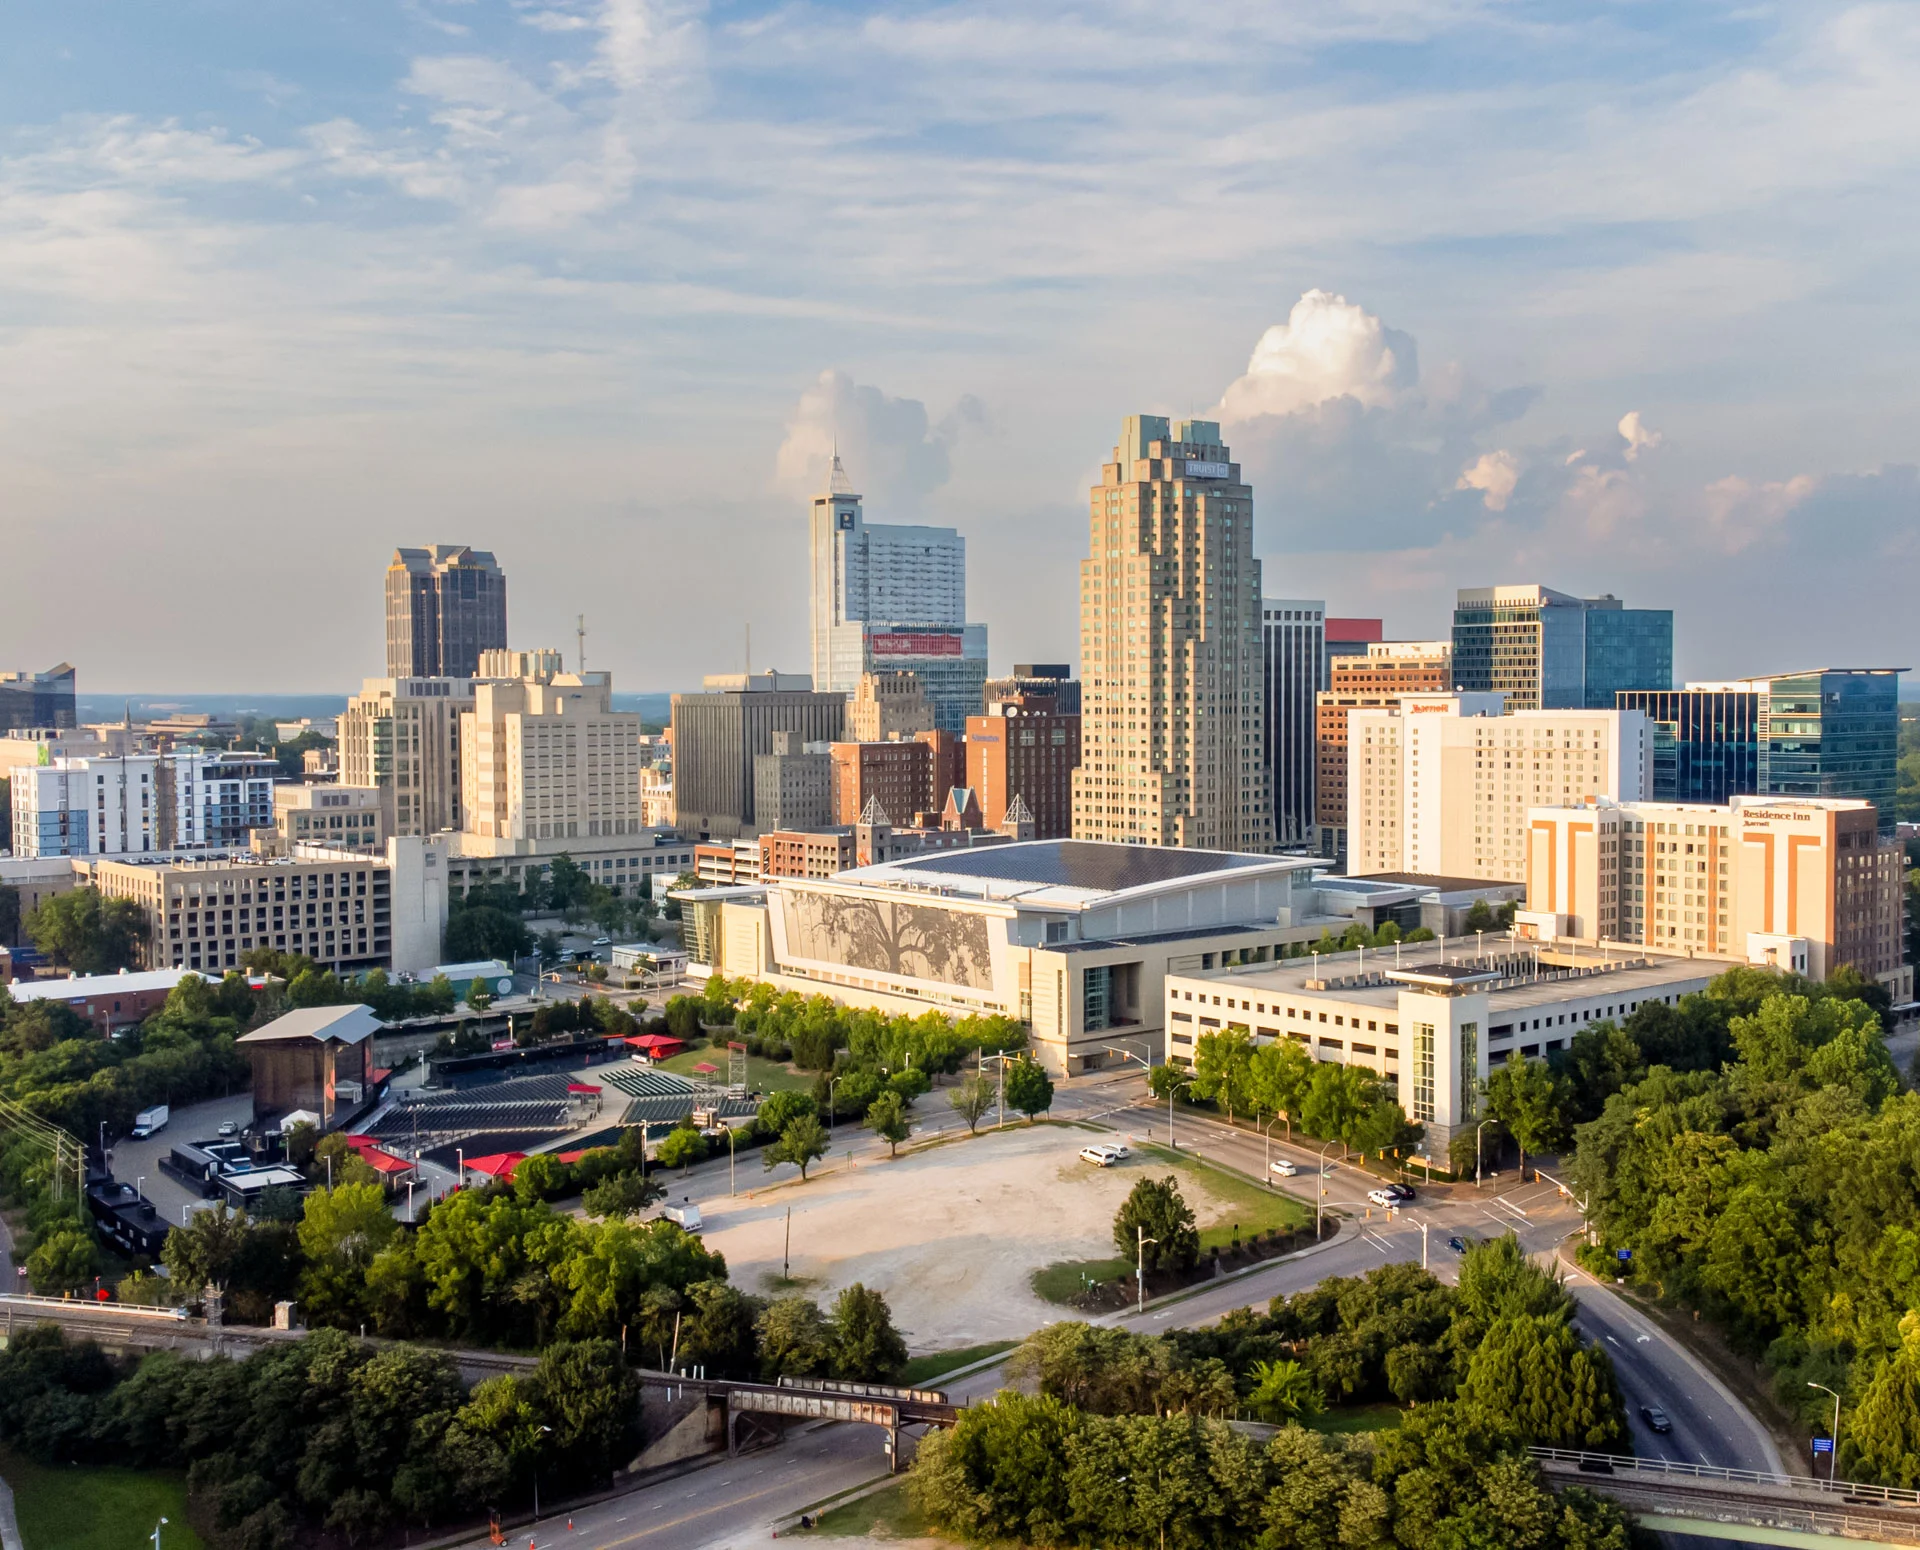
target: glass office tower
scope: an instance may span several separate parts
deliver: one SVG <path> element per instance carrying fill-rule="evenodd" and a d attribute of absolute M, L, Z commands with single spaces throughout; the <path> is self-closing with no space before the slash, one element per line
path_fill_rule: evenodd
<path fill-rule="evenodd" d="M 1537 585 L 1460 589 L 1453 622 L 1453 660 L 1456 686 L 1463 691 L 1504 693 L 1508 711 L 1535 709 L 1612 709 L 1619 690 L 1670 689 L 1672 665 L 1672 611 L 1628 609 L 1615 597 L 1583 599 Z"/>
<path fill-rule="evenodd" d="M 1760 693 L 1749 683 L 1691 684 L 1680 690 L 1629 690 L 1616 692 L 1616 708 L 1641 710 L 1654 725 L 1653 801 L 1724 805 L 1735 795 L 1757 794 L 1759 753 L 1758 725 Z"/>
<path fill-rule="evenodd" d="M 1758 790 L 1766 795 L 1854 798 L 1874 802 L 1883 835 L 1893 833 L 1898 749 L 1898 669 L 1828 669 L 1776 676 L 1754 682 L 1760 688 Z"/>

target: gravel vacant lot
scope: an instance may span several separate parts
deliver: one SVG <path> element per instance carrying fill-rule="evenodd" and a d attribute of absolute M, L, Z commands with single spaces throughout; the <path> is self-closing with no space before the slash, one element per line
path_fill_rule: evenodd
<path fill-rule="evenodd" d="M 792 1208 L 792 1276 L 824 1305 L 843 1287 L 858 1281 L 885 1293 L 911 1349 L 918 1352 L 1023 1336 L 1061 1313 L 1032 1294 L 1031 1273 L 1058 1260 L 1110 1257 L 1112 1216 L 1142 1173 L 1166 1173 L 1165 1165 L 1136 1156 L 1105 1170 L 1078 1160 L 1080 1148 L 1103 1137 L 1077 1127 L 1015 1127 L 848 1169 L 843 1159 L 808 1182 L 761 1191 L 713 1201 L 707 1207 L 705 1240 L 725 1255 L 735 1285 L 766 1292 L 780 1273 L 787 1209 Z M 1204 1227 L 1223 1207 L 1187 1174 L 1180 1187 Z"/>

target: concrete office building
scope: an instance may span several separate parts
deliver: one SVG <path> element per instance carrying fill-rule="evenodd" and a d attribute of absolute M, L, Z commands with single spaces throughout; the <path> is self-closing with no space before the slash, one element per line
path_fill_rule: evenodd
<path fill-rule="evenodd" d="M 1037 710 L 1043 700 L 1050 702 L 1050 709 L 1057 714 L 1078 716 L 1081 711 L 1081 685 L 1068 664 L 1016 664 L 1011 676 L 988 680 L 984 687 L 985 702 L 988 709 L 997 702 L 1015 700 Z"/>
<path fill-rule="evenodd" d="M 11 856 L 0 854 L 0 887 L 12 889 L 17 896 L 18 916 L 9 932 L 4 921 L 0 921 L 0 948 L 20 948 L 31 945 L 24 928 L 25 919 L 48 900 L 77 886 L 77 876 L 72 859 L 64 855 L 42 858 L 24 857 L 16 853 Z"/>
<path fill-rule="evenodd" d="M 1252 497 L 1214 423 L 1133 415 L 1090 497 L 1090 553 L 1081 568 L 1083 686 L 1082 763 L 1075 775 L 1073 833 L 1078 838 L 1256 853 L 1273 848 L 1273 800 L 1265 751 L 1259 562 L 1252 555 Z"/>
<path fill-rule="evenodd" d="M 1352 710 L 1395 705 L 1407 693 L 1445 693 L 1451 689 L 1451 642 L 1367 642 L 1365 652 L 1336 655 L 1329 658 L 1329 688 L 1317 696 L 1315 710 L 1316 817 L 1314 848 L 1319 855 L 1333 859 L 1342 871 L 1347 862 L 1348 724 Z"/>
<path fill-rule="evenodd" d="M 563 653 L 555 648 L 542 648 L 527 650 L 500 647 L 486 649 L 480 652 L 475 676 L 492 679 L 549 681 L 566 670 Z"/>
<path fill-rule="evenodd" d="M 1285 849 L 1311 844 L 1316 816 L 1315 704 L 1317 695 L 1328 685 L 1328 641 L 1323 600 L 1263 599 L 1261 606 L 1265 741 L 1264 756 L 1273 791 L 1275 844 Z"/>
<path fill-rule="evenodd" d="M 481 652 L 508 646 L 506 578 L 491 553 L 463 545 L 437 544 L 422 548 L 397 548 L 386 572 L 387 676 L 391 679 L 471 678 L 478 673 Z"/>
<path fill-rule="evenodd" d="M 1524 882 L 1528 808 L 1601 797 L 1624 802 L 1646 799 L 1651 779 L 1651 734 L 1643 714 L 1632 710 L 1535 710 L 1503 715 L 1498 694 L 1410 695 L 1394 706 L 1352 709 L 1348 719 L 1348 838 L 1350 870 L 1359 875 L 1402 873 Z"/>
<path fill-rule="evenodd" d="M 1466 692 L 1502 692 L 1510 710 L 1577 708 L 1611 709 L 1620 690 L 1671 688 L 1672 665 L 1672 611 L 1627 608 L 1612 595 L 1586 600 L 1537 585 L 1461 589 L 1458 593 L 1452 633 L 1455 687 Z"/>
<path fill-rule="evenodd" d="M 185 968 L 214 977 L 239 967 L 248 949 L 267 948 L 302 954 L 342 975 L 378 968 L 430 976 L 438 960 L 447 911 L 446 860 L 452 837 L 392 839 L 381 857 L 319 847 L 302 847 L 289 857 L 266 857 L 247 852 L 107 858 L 80 863 L 83 878 L 108 898 L 130 898 L 144 910 L 147 928 L 142 957 L 148 968 Z"/>
<path fill-rule="evenodd" d="M 1898 678 L 1903 669 L 1829 668 L 1724 682 L 1693 683 L 1664 693 L 1624 691 L 1617 696 L 1619 707 L 1643 710 L 1654 727 L 1654 799 L 1720 805 L 1739 795 L 1856 799 L 1874 803 L 1883 834 L 1892 834 L 1899 742 Z"/>
<path fill-rule="evenodd" d="M 1362 1067 L 1393 1083 L 1405 1114 L 1425 1129 L 1420 1157 L 1445 1170 L 1453 1137 L 1476 1124 L 1479 1084 L 1513 1053 L 1540 1059 L 1566 1047 L 1576 1033 L 1603 1020 L 1621 1021 L 1647 1000 L 1670 1005 L 1706 987 L 1724 964 L 1620 952 L 1609 957 L 1529 943 L 1476 954 L 1423 945 L 1394 954 L 1374 953 L 1223 968 L 1217 973 L 1172 973 L 1166 981 L 1166 1059 L 1191 1065 L 1198 1038 L 1227 1026 L 1245 1029 L 1259 1045 L 1290 1039 L 1318 1061 Z"/>
<path fill-rule="evenodd" d="M 1516 921 L 1521 932 L 1548 940 L 1642 944 L 1655 949 L 1772 965 L 1823 979 L 1844 964 L 1889 987 L 1897 1005 L 1912 1000 L 1912 968 L 1904 964 L 1904 849 L 1880 836 L 1876 813 L 1869 802 L 1812 798 L 1737 797 L 1725 806 L 1639 802 L 1542 806 L 1529 812 L 1528 906 Z"/>
<path fill-rule="evenodd" d="M 965 742 L 966 784 L 976 792 L 986 827 L 998 829 L 1015 802 L 1023 804 L 1034 827 L 1033 839 L 1069 838 L 1072 831 L 1073 772 L 1081 762 L 1081 717 L 1077 714 L 1057 712 L 1053 696 L 1015 691 L 989 701 L 987 715 L 969 718 Z"/>
<path fill-rule="evenodd" d="M 679 874 L 693 869 L 693 846 L 670 829 L 644 829 L 638 834 L 547 840 L 511 840 L 456 833 L 448 837 L 451 847 L 447 860 L 449 889 L 457 893 L 479 885 L 505 886 L 522 891 L 550 872 L 554 859 L 563 852 L 595 882 L 623 895 L 636 890 L 649 878 L 657 894 Z"/>
<path fill-rule="evenodd" d="M 461 808 L 465 837 L 482 841 L 525 842 L 524 853 L 537 853 L 539 842 L 638 835 L 642 829 L 639 801 L 639 715 L 612 709 L 610 674 L 597 672 L 476 683 L 473 709 L 460 717 Z M 489 848 L 463 842 L 462 850 L 485 855 Z"/>
<path fill-rule="evenodd" d="M 849 742 L 877 742 L 910 737 L 934 727 L 932 711 L 918 675 L 911 671 L 863 674 L 849 699 L 846 717 L 846 732 Z"/>
<path fill-rule="evenodd" d="M 364 680 L 362 692 L 351 699 L 340 721 L 340 784 L 381 790 L 384 822 L 390 835 L 423 835 L 461 827 L 460 720 L 475 705 L 475 683 L 470 677 L 413 677 Z"/>
<path fill-rule="evenodd" d="M 317 845 L 364 854 L 385 854 L 386 838 L 381 794 L 377 788 L 285 783 L 273 789 L 273 828 L 254 835 L 254 847 L 268 853 L 289 855 L 297 845 Z"/>
<path fill-rule="evenodd" d="M 806 830 L 834 823 L 834 766 L 828 742 L 804 743 L 796 732 L 782 731 L 772 734 L 772 751 L 754 757 L 754 798 L 756 819 L 765 829 Z"/>
<path fill-rule="evenodd" d="M 832 461 L 827 489 L 813 499 L 810 517 L 810 555 L 812 682 L 816 690 L 852 694 L 865 674 L 912 671 L 919 675 L 936 727 L 959 734 L 967 716 L 980 711 L 987 658 L 986 627 L 966 622 L 966 540 L 952 528 L 870 524 L 836 453 Z"/>
<path fill-rule="evenodd" d="M 842 740 L 847 700 L 844 693 L 815 691 L 808 676 L 768 673 L 717 675 L 706 677 L 702 694 L 675 694 L 672 701 L 673 791 L 678 831 L 686 839 L 714 840 L 757 837 L 762 827 L 754 808 L 753 759 L 773 751 L 773 733 L 786 730 L 798 734 L 803 744 Z"/>
<path fill-rule="evenodd" d="M 45 764 L 12 767 L 10 784 L 15 853 L 23 857 L 113 855 L 247 844 L 251 830 L 271 825 L 277 765 L 274 761 L 214 753 L 188 746 L 170 752 L 54 759 Z"/>
<path fill-rule="evenodd" d="M 76 725 L 76 672 L 70 664 L 62 663 L 44 672 L 0 671 L 0 732 L 16 730 L 72 730 Z"/>

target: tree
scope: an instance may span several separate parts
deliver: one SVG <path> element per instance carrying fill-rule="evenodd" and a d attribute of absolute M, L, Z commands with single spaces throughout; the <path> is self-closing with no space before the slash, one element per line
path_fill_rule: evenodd
<path fill-rule="evenodd" d="M 302 1302 L 309 1319 L 319 1322 L 357 1323 L 364 1304 L 364 1284 L 368 1264 L 400 1231 L 379 1185 L 345 1182 L 331 1189 L 317 1189 L 308 1196 L 297 1234 L 308 1265 L 302 1279 Z"/>
<path fill-rule="evenodd" d="M 890 1309 L 883 1295 L 857 1282 L 840 1292 L 830 1317 L 830 1359 L 834 1375 L 845 1380 L 888 1383 L 897 1382 L 907 1362 L 906 1345 L 892 1323 Z"/>
<path fill-rule="evenodd" d="M 50 1295 L 81 1290 L 95 1275 L 96 1255 L 92 1239 L 84 1228 L 64 1227 L 45 1234 L 26 1261 L 28 1276 L 36 1293 Z"/>
<path fill-rule="evenodd" d="M 1920 1484 L 1920 1312 L 1907 1311 L 1898 1322 L 1899 1346 L 1878 1368 L 1855 1407 L 1845 1435 L 1840 1462 L 1848 1478 L 1910 1488 Z"/>
<path fill-rule="evenodd" d="M 1009 1064 L 1004 1075 L 1006 1102 L 1017 1112 L 1023 1113 L 1031 1124 L 1038 1113 L 1050 1110 L 1054 1094 L 1053 1084 L 1043 1068 L 1029 1055 Z"/>
<path fill-rule="evenodd" d="M 253 1227 L 246 1213 L 232 1212 L 223 1201 L 213 1207 L 194 1212 L 186 1224 L 169 1230 L 162 1252 L 162 1262 L 182 1299 L 197 1300 L 206 1285 L 226 1287 Z"/>
<path fill-rule="evenodd" d="M 707 1139 L 697 1130 L 689 1126 L 675 1126 L 660 1143 L 656 1155 L 660 1166 L 688 1168 L 706 1158 L 708 1151 Z"/>
<path fill-rule="evenodd" d="M 665 1189 L 636 1171 L 616 1174 L 587 1189 L 583 1195 L 583 1205 L 588 1214 L 595 1217 L 625 1217 L 635 1214 L 664 1197 Z"/>
<path fill-rule="evenodd" d="M 1464 933 L 1469 935 L 1479 932 L 1490 932 L 1499 929 L 1499 922 L 1493 910 L 1485 899 L 1477 899 L 1467 912 L 1464 923 Z"/>
<path fill-rule="evenodd" d="M 802 1295 L 775 1299 L 759 1316 L 757 1327 L 763 1376 L 770 1381 L 784 1375 L 798 1377 L 825 1376 L 830 1362 L 831 1330 L 816 1303 Z"/>
<path fill-rule="evenodd" d="M 48 898 L 26 916 L 25 929 L 36 947 L 61 966 L 81 975 L 109 974 L 134 965 L 146 930 L 146 917 L 140 906 L 131 899 L 103 899 L 97 887 L 81 886 Z"/>
<path fill-rule="evenodd" d="M 442 947 L 450 962 L 469 962 L 497 959 L 510 963 L 529 952 L 532 946 L 532 938 L 524 923 L 518 916 L 492 906 L 480 905 L 461 908 L 449 916 Z"/>
<path fill-rule="evenodd" d="M 1165 1100 L 1184 1086 L 1189 1085 L 1192 1079 L 1187 1070 L 1169 1062 L 1152 1068 L 1147 1072 L 1147 1084 L 1150 1095 L 1157 1100 Z"/>
<path fill-rule="evenodd" d="M 1161 1180 L 1146 1178 L 1138 1180 L 1114 1219 L 1113 1241 L 1129 1258 L 1138 1255 L 1141 1229 L 1146 1236 L 1144 1263 L 1148 1268 L 1187 1270 L 1199 1256 L 1199 1239 L 1194 1214 L 1181 1195 L 1176 1178 L 1170 1175 Z"/>
<path fill-rule="evenodd" d="M 1195 1095 L 1214 1103 L 1225 1112 L 1230 1123 L 1237 1111 L 1246 1107 L 1253 1089 L 1252 1072 L 1253 1039 L 1245 1028 L 1235 1026 L 1200 1035 L 1196 1043 L 1193 1071 L 1193 1091 Z"/>
<path fill-rule="evenodd" d="M 1515 1314 L 1496 1319 L 1474 1351 L 1461 1386 L 1461 1404 L 1493 1424 L 1516 1427 L 1528 1444 L 1608 1452 L 1627 1438 L 1624 1411 L 1610 1360 L 1603 1352 L 1583 1346 L 1562 1313 L 1541 1315 Z"/>
<path fill-rule="evenodd" d="M 976 1133 L 979 1121 L 994 1105 L 997 1096 L 995 1083 L 980 1072 L 968 1074 L 948 1096 L 952 1107 L 968 1124 L 970 1133 Z"/>
<path fill-rule="evenodd" d="M 1264 1420 L 1276 1423 L 1310 1419 L 1324 1409 L 1324 1401 L 1306 1368 L 1294 1360 L 1257 1361 L 1252 1370 L 1254 1385 L 1247 1398 L 1249 1406 Z"/>
<path fill-rule="evenodd" d="M 764 1306 L 760 1301 L 719 1280 L 711 1280 L 692 1285 L 687 1294 L 688 1305 L 681 1332 L 680 1350 L 683 1363 L 703 1366 L 711 1376 L 751 1380 L 759 1376 L 759 1337 L 756 1324 Z"/>
<path fill-rule="evenodd" d="M 888 1086 L 901 1097 L 904 1107 L 911 1107 L 914 1102 L 930 1090 L 931 1082 L 925 1071 L 915 1067 L 910 1067 L 904 1070 L 894 1072 L 888 1079 Z"/>
<path fill-rule="evenodd" d="M 897 1145 L 909 1135 L 904 1103 L 897 1091 L 889 1091 L 882 1094 L 869 1105 L 863 1123 L 879 1138 L 889 1143 L 890 1157 L 897 1156 Z"/>
<path fill-rule="evenodd" d="M 1249 1102 L 1256 1112 L 1263 1110 L 1283 1116 L 1290 1140 L 1292 1121 L 1298 1114 L 1313 1077 L 1315 1063 L 1304 1047 L 1289 1038 L 1260 1046 L 1253 1052 L 1250 1062 Z"/>
<path fill-rule="evenodd" d="M 0 946 L 13 945 L 19 941 L 22 924 L 22 914 L 19 891 L 16 887 L 0 885 Z M 7 820 L 5 816 L 0 816 L 0 850 L 11 848 L 5 831 Z M 0 815 L 4 815 L 9 781 L 0 778 Z"/>
<path fill-rule="evenodd" d="M 560 853 L 551 863 L 547 879 L 549 901 L 552 908 L 565 914 L 583 904 L 593 884 L 586 871 L 566 853 Z"/>
<path fill-rule="evenodd" d="M 1374 1080 L 1363 1068 L 1331 1063 L 1317 1063 L 1301 1104 L 1302 1123 L 1311 1133 L 1325 1140 L 1340 1140 L 1344 1152 L 1356 1142 L 1361 1123 L 1374 1106 Z"/>
<path fill-rule="evenodd" d="M 476 1013 L 484 1013 L 491 1007 L 493 999 L 483 976 L 476 975 L 470 983 L 469 990 L 465 998 L 466 1005 Z"/>
<path fill-rule="evenodd" d="M 1565 1143 L 1565 1128 L 1560 1083 L 1546 1064 L 1528 1060 L 1515 1050 L 1503 1066 L 1495 1068 L 1486 1083 L 1487 1115 L 1500 1121 L 1514 1138 L 1521 1151 L 1520 1166 L 1523 1173 L 1525 1153 L 1529 1150 L 1539 1153 L 1553 1151 Z"/>
<path fill-rule="evenodd" d="M 804 1183 L 810 1164 L 825 1155 L 829 1146 L 829 1137 L 819 1120 L 810 1114 L 803 1114 L 790 1121 L 775 1142 L 763 1151 L 763 1164 L 769 1169 L 782 1162 L 792 1163 L 798 1167 Z"/>

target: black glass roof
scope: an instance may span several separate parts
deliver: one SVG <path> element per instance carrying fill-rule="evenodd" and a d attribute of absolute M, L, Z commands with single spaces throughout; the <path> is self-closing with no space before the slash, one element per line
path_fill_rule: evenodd
<path fill-rule="evenodd" d="M 936 853 L 893 864 L 904 870 L 1109 892 L 1269 864 L 1273 858 L 1249 854 L 1089 841 L 1049 840 Z"/>

